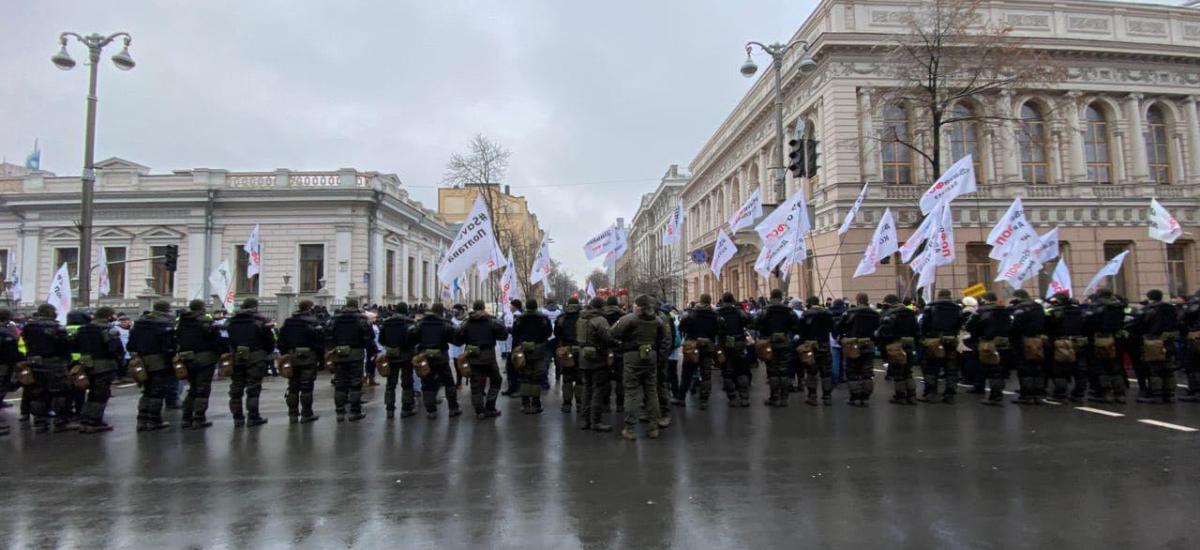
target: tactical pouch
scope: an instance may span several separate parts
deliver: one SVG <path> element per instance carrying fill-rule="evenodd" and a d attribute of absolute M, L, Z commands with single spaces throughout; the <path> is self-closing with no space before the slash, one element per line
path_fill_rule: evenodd
<path fill-rule="evenodd" d="M 128 369 L 132 378 L 139 384 L 144 384 L 148 377 L 146 368 L 142 357 L 138 356 L 131 359 L 128 365 Z"/>
<path fill-rule="evenodd" d="M 725 348 L 729 349 L 733 349 L 737 344 L 737 338 L 734 336 L 726 336 L 723 340 L 723 344 Z"/>
<path fill-rule="evenodd" d="M 78 362 L 85 370 L 91 370 L 94 366 L 94 361 L 92 357 L 87 355 L 83 355 L 79 357 Z"/>
<path fill-rule="evenodd" d="M 1022 339 L 1023 347 L 1023 354 L 1025 361 L 1033 363 L 1040 363 L 1044 361 L 1044 339 L 1040 336 L 1027 336 Z"/>
<path fill-rule="evenodd" d="M 219 368 L 219 372 L 222 377 L 228 377 L 232 375 L 233 369 L 233 355 L 227 352 L 221 355 L 218 361 Z"/>
<path fill-rule="evenodd" d="M 282 378 L 291 379 L 294 373 L 293 368 L 293 356 L 290 354 L 283 354 L 276 358 L 276 368 Z"/>
<path fill-rule="evenodd" d="M 23 386 L 32 386 L 35 382 L 35 378 L 32 370 L 28 362 L 22 362 L 17 364 L 17 378 L 19 383 Z"/>
<path fill-rule="evenodd" d="M 71 382 L 77 389 L 84 390 L 88 389 L 89 385 L 88 377 L 86 373 L 85 368 L 82 364 L 77 364 L 70 370 L 69 375 Z"/>
<path fill-rule="evenodd" d="M 236 364 L 245 366 L 244 365 L 249 362 L 251 353 L 251 349 L 246 346 L 238 346 L 235 350 L 235 356 L 234 356 Z"/>
<path fill-rule="evenodd" d="M 294 348 L 288 356 L 289 367 L 294 369 L 296 367 L 308 367 L 316 365 L 317 361 L 316 353 L 310 348 L 302 348 Z"/>
<path fill-rule="evenodd" d="M 465 351 L 464 355 L 469 359 L 476 359 L 480 357 L 481 353 L 480 347 L 472 345 L 465 346 Z"/>
<path fill-rule="evenodd" d="M 723 365 L 727 362 L 727 357 L 723 349 L 717 349 L 715 353 L 715 361 L 717 365 Z"/>
<path fill-rule="evenodd" d="M 907 353 L 902 342 L 897 341 L 884 345 L 885 357 L 890 367 L 902 367 L 907 366 L 908 361 Z"/>
<path fill-rule="evenodd" d="M 351 346 L 336 346 L 334 350 L 337 360 L 345 361 L 349 358 L 351 351 Z"/>
<path fill-rule="evenodd" d="M 575 353 L 577 353 L 578 348 L 572 346 L 560 345 L 555 351 L 555 361 L 558 367 L 564 369 L 571 369 L 576 367 Z"/>
<path fill-rule="evenodd" d="M 840 341 L 842 348 L 842 354 L 848 359 L 857 359 L 861 357 L 862 352 L 858 345 L 858 339 L 851 337 L 843 337 Z"/>
<path fill-rule="evenodd" d="M 800 364 L 809 367 L 816 365 L 815 351 L 817 344 L 815 341 L 805 341 L 798 345 L 796 349 Z"/>
<path fill-rule="evenodd" d="M 375 367 L 378 375 L 385 378 L 390 376 L 391 372 L 391 365 L 390 361 L 391 359 L 387 353 L 376 355 L 375 362 Z"/>
<path fill-rule="evenodd" d="M 457 363 L 458 374 L 464 378 L 470 378 L 472 374 L 472 370 L 469 362 L 464 359 L 466 358 L 461 358 Z"/>
<path fill-rule="evenodd" d="M 769 339 L 759 339 L 755 341 L 754 347 L 757 358 L 762 361 L 769 362 L 773 360 L 774 356 L 774 350 Z"/>
<path fill-rule="evenodd" d="M 429 364 L 429 356 L 427 351 L 421 352 L 415 355 L 413 359 L 413 364 L 415 372 L 418 376 L 423 378 L 429 375 L 431 371 L 431 368 Z"/>
<path fill-rule="evenodd" d="M 519 370 L 524 368 L 526 363 L 526 356 L 524 346 L 520 346 L 514 350 L 510 356 L 514 367 Z"/>
<path fill-rule="evenodd" d="M 930 337 L 923 340 L 924 354 L 927 359 L 942 359 L 946 358 L 945 346 L 943 345 L 942 338 L 938 337 Z"/>
<path fill-rule="evenodd" d="M 1187 334 L 1186 338 L 1191 350 L 1196 353 L 1200 353 L 1200 331 L 1192 331 Z"/>
<path fill-rule="evenodd" d="M 585 346 L 581 348 L 581 356 L 585 359 L 590 362 L 598 362 L 600 358 L 599 350 L 595 347 L 591 346 Z"/>
<path fill-rule="evenodd" d="M 167 368 L 167 363 L 163 355 L 155 354 L 140 356 L 144 367 L 147 372 L 155 372 Z"/>
<path fill-rule="evenodd" d="M 1107 335 L 1096 335 L 1093 340 L 1093 353 L 1096 358 L 1101 359 L 1116 359 L 1116 343 L 1114 337 Z"/>
<path fill-rule="evenodd" d="M 177 380 L 187 380 L 189 375 L 188 370 L 188 361 L 183 360 L 183 354 L 192 352 L 181 352 L 174 357 L 173 364 L 173 371 Z"/>
<path fill-rule="evenodd" d="M 1152 338 L 1147 336 L 1143 338 L 1142 357 L 1142 362 L 1162 362 L 1167 360 L 1167 352 L 1164 340 L 1161 338 Z"/>
<path fill-rule="evenodd" d="M 700 359 L 700 352 L 698 344 L 695 340 L 690 340 L 683 342 L 681 349 L 684 363 L 690 365 L 699 363 Z"/>
<path fill-rule="evenodd" d="M 981 340 L 978 344 L 978 353 L 980 364 L 993 366 L 1001 364 L 1001 357 L 995 341 L 993 340 Z"/>
<path fill-rule="evenodd" d="M 654 347 L 649 344 L 642 344 L 638 346 L 637 351 L 639 355 L 639 359 L 642 361 L 650 361 L 654 359 Z"/>
<path fill-rule="evenodd" d="M 1053 342 L 1054 349 L 1053 358 L 1055 363 L 1062 364 L 1072 364 L 1076 363 L 1077 357 L 1074 344 L 1069 338 L 1060 338 Z"/>

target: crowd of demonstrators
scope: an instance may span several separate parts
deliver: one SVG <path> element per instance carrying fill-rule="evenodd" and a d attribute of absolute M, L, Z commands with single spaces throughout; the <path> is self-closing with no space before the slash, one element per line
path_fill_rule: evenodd
<path fill-rule="evenodd" d="M 386 418 L 415 416 L 420 399 L 430 420 L 444 401 L 452 418 L 462 415 L 457 393 L 468 384 L 472 409 L 479 421 L 500 416 L 499 395 L 521 396 L 521 413 L 539 415 L 551 380 L 559 383 L 561 412 L 576 415 L 580 429 L 608 433 L 618 419 L 625 439 L 637 439 L 640 424 L 651 439 L 671 425 L 672 407 L 710 407 L 716 375 L 730 408 L 748 407 L 753 367 L 763 364 L 770 407 L 789 407 L 791 393 L 803 394 L 809 406 L 832 406 L 835 388 L 844 385 L 850 406 L 869 406 L 878 364 L 892 386 L 891 404 L 954 403 L 962 385 L 987 405 L 1002 406 L 1006 386 L 1015 375 L 1020 406 L 1063 401 L 1125 404 L 1132 372 L 1140 403 L 1171 403 L 1176 399 L 1176 370 L 1186 372 L 1187 388 L 1180 401 L 1200 402 L 1200 294 L 1168 302 L 1156 289 L 1134 304 L 1104 288 L 1080 302 L 1063 293 L 1043 302 L 1018 289 L 1006 302 L 991 293 L 958 299 L 943 288 L 929 304 L 888 295 L 874 305 L 866 293 L 844 299 L 786 300 L 778 289 L 765 299 L 739 299 L 726 292 L 717 303 L 707 294 L 680 311 L 645 294 L 624 305 L 615 297 L 540 307 L 536 300 L 515 300 L 493 315 L 483 302 L 450 306 L 402 303 L 361 307 L 353 298 L 332 313 L 306 300 L 280 324 L 259 314 L 257 300 L 248 298 L 231 318 L 194 300 L 184 311 L 172 312 L 167 302 L 157 302 L 135 320 L 108 307 L 70 312 L 65 327 L 52 306 L 43 303 L 28 320 L 0 308 L 0 399 L 20 389 L 19 421 L 37 433 L 76 431 L 93 434 L 113 429 L 104 419 L 112 391 L 128 378 L 141 386 L 136 425 L 140 432 L 166 429 L 165 409 L 179 407 L 181 428 L 202 429 L 214 425 L 207 417 L 214 377 L 228 378 L 228 405 L 235 428 L 262 426 L 269 420 L 259 412 L 265 376 L 278 375 L 289 379 L 285 396 L 290 424 L 315 422 L 313 388 L 322 371 L 331 372 L 337 422 L 360 420 L 366 416 L 364 388 L 383 380 Z M 4 414 L 0 414 L 0 434 L 11 433 Z"/>

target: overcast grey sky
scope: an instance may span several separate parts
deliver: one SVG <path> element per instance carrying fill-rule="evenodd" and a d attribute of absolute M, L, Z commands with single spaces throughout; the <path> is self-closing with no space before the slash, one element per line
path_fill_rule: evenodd
<path fill-rule="evenodd" d="M 686 166 L 752 83 L 737 73 L 744 42 L 788 39 L 808 15 L 817 0 L 766 0 L 754 2 L 699 0 L 577 2 L 552 0 L 403 2 L 397 1 L 211 1 L 99 2 L 93 1 L 13 2 L 5 7 L 0 64 L 7 85 L 0 87 L 0 151 L 12 162 L 21 162 L 39 137 L 44 168 L 64 176 L 80 173 L 86 70 L 59 71 L 49 63 L 59 32 L 131 32 L 136 69 L 123 74 L 106 61 L 100 72 L 97 159 L 118 156 L 150 166 L 155 173 L 199 167 L 245 170 L 354 168 L 397 173 L 414 196 L 432 208 L 446 159 L 480 131 L 513 151 L 507 182 L 526 197 L 555 242 L 550 253 L 580 278 L 601 261 L 587 262 L 580 249 L 585 240 L 620 216 L 631 218 L 641 193 L 652 191 L 670 163 Z M 71 54 L 82 61 L 85 50 L 72 43 Z"/>

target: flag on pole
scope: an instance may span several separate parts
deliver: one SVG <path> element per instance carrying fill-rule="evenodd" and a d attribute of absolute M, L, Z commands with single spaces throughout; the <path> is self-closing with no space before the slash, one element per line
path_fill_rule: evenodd
<path fill-rule="evenodd" d="M 765 279 L 769 279 L 772 267 L 766 266 L 769 262 L 771 254 L 771 249 L 764 244 L 754 264 L 754 271 Z"/>
<path fill-rule="evenodd" d="M 247 279 L 251 279 L 260 272 L 261 268 L 261 252 L 260 254 L 261 245 L 259 237 L 259 225 L 256 224 L 242 249 L 248 254 L 249 258 L 247 266 Z"/>
<path fill-rule="evenodd" d="M 1183 232 L 1180 224 L 1156 199 L 1152 198 L 1150 206 L 1149 223 L 1150 223 L 1149 232 L 1150 237 L 1168 244 L 1171 244 L 1182 235 Z"/>
<path fill-rule="evenodd" d="M 58 322 L 65 325 L 68 313 L 72 307 L 72 300 L 69 271 L 67 263 L 63 263 L 52 278 L 47 297 L 46 302 L 56 308 L 57 318 Z"/>
<path fill-rule="evenodd" d="M 907 263 L 912 261 L 913 256 L 922 243 L 926 241 L 929 237 L 931 232 L 935 229 L 935 222 L 940 221 L 936 216 L 930 215 L 925 217 L 919 226 L 899 250 L 902 262 Z"/>
<path fill-rule="evenodd" d="M 852 278 L 856 278 L 874 273 L 880 261 L 894 253 L 898 250 L 896 231 L 894 220 L 889 207 L 882 217 L 865 252 L 863 257 Z"/>
<path fill-rule="evenodd" d="M 736 254 L 737 246 L 724 230 L 719 229 L 711 261 L 710 268 L 717 280 L 720 280 L 723 267 Z"/>
<path fill-rule="evenodd" d="M 474 201 L 472 209 L 459 230 L 452 244 L 446 250 L 440 262 L 437 273 L 437 279 L 443 281 L 453 280 L 474 265 L 479 269 L 480 280 L 484 279 L 488 273 L 504 265 L 505 258 L 496 241 L 492 218 L 483 195 L 479 194 Z"/>
<path fill-rule="evenodd" d="M 846 233 L 861 207 L 867 195 L 869 184 L 869 182 L 864 184 L 857 198 L 837 232 L 838 235 L 842 235 Z"/>
<path fill-rule="evenodd" d="M 938 251 L 935 247 L 930 246 L 910 264 L 910 268 L 918 275 L 918 279 L 916 288 L 921 289 L 928 289 L 932 287 L 936 280 L 936 275 Z"/>
<path fill-rule="evenodd" d="M 595 298 L 597 295 L 592 281 L 589 280 L 587 284 L 586 293 L 589 299 L 591 298 Z"/>
<path fill-rule="evenodd" d="M 604 230 L 587 241 L 584 246 L 584 250 L 587 260 L 593 260 L 601 255 L 611 251 L 616 247 L 616 236 L 617 228 L 615 223 Z"/>
<path fill-rule="evenodd" d="M 611 267 L 621 257 L 628 251 L 628 238 L 626 229 L 622 227 L 616 229 L 614 236 L 614 244 L 612 250 L 609 251 L 604 260 L 603 265 L 607 267 Z"/>
<path fill-rule="evenodd" d="M 110 293 L 111 289 L 105 247 L 99 246 L 97 253 L 98 257 L 97 284 L 97 292 L 99 297 L 105 297 Z"/>
<path fill-rule="evenodd" d="M 972 156 L 968 154 L 953 164 L 925 193 L 920 200 L 920 206 L 923 214 L 927 214 L 936 209 L 939 205 L 948 204 L 955 198 L 963 194 L 976 192 L 977 185 Z"/>
<path fill-rule="evenodd" d="M 1046 263 L 1060 255 L 1060 250 L 1059 227 L 1055 227 L 1039 238 L 1036 255 L 1036 260 L 1040 263 Z"/>
<path fill-rule="evenodd" d="M 1045 298 L 1048 299 L 1056 294 L 1063 293 L 1069 296 L 1073 296 L 1071 277 L 1065 259 L 1060 259 L 1053 273 L 1052 278 L 1048 286 Z"/>
<path fill-rule="evenodd" d="M 953 218 L 950 203 L 943 203 L 940 208 L 929 215 L 936 217 L 932 239 L 933 247 L 935 251 L 934 263 L 937 267 L 952 264 L 956 257 L 953 229 Z"/>
<path fill-rule="evenodd" d="M 223 259 L 219 266 L 210 274 L 209 281 L 211 292 L 219 298 L 221 305 L 225 311 L 233 312 L 235 288 L 232 274 L 229 267 L 229 263 L 228 259 Z"/>
<path fill-rule="evenodd" d="M 761 194 L 761 189 L 756 189 L 747 199 L 743 204 L 731 217 L 728 221 L 731 233 L 735 233 L 742 228 L 751 226 L 763 213 Z"/>
<path fill-rule="evenodd" d="M 790 231 L 795 230 L 802 234 L 811 231 L 811 225 L 808 215 L 803 190 L 796 193 L 767 216 L 755 227 L 755 231 L 759 233 L 761 239 L 766 243 L 787 236 Z"/>
<path fill-rule="evenodd" d="M 1094 290 L 1098 287 L 1105 277 L 1112 276 L 1116 276 L 1121 270 L 1123 263 L 1130 251 L 1126 250 L 1108 261 L 1091 280 L 1085 290 L 1084 296 L 1088 296 L 1092 294 Z"/>
<path fill-rule="evenodd" d="M 807 257 L 807 253 L 806 242 L 803 234 L 798 234 L 794 236 L 793 242 L 790 247 L 791 253 L 786 255 L 783 261 L 780 265 L 780 273 L 785 282 L 790 274 L 790 270 L 793 264 L 803 262 Z"/>
<path fill-rule="evenodd" d="M 14 304 L 19 304 L 21 300 L 22 290 L 20 271 L 20 263 L 16 254 L 9 260 L 10 263 L 8 271 L 9 291 L 11 298 Z"/>
<path fill-rule="evenodd" d="M 988 256 L 993 259 L 1003 259 L 1008 253 L 1014 242 L 1019 241 L 1027 241 L 1038 237 L 1028 220 L 1025 213 L 1021 199 L 1017 197 L 1013 202 L 1005 214 L 989 234 L 986 242 L 993 247 Z"/>
<path fill-rule="evenodd" d="M 533 285 L 543 281 L 548 277 L 552 267 L 548 246 L 550 241 L 548 233 L 545 233 L 532 266 L 532 271 L 530 275 L 530 284 Z"/>
<path fill-rule="evenodd" d="M 685 218 L 685 214 L 682 200 L 680 200 L 673 214 L 668 219 L 664 227 L 662 238 L 662 244 L 667 246 L 677 243 L 681 240 L 682 225 Z"/>
<path fill-rule="evenodd" d="M 40 170 L 40 148 L 36 137 L 33 149 L 26 158 L 25 167 L 31 170 Z"/>
<path fill-rule="evenodd" d="M 505 304 L 511 303 L 512 299 L 517 299 L 519 295 L 518 283 L 516 273 L 516 267 L 512 259 L 511 249 L 507 257 L 507 264 L 504 272 L 500 280 L 501 301 Z"/>

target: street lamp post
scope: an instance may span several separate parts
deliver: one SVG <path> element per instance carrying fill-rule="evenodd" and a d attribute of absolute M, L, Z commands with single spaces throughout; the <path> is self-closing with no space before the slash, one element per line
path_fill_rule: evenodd
<path fill-rule="evenodd" d="M 93 199 L 95 179 L 94 168 L 94 150 L 97 95 L 97 69 L 102 49 L 119 37 L 124 37 L 122 50 L 111 58 L 116 68 L 127 71 L 136 66 L 127 49 L 131 42 L 131 36 L 125 32 L 118 32 L 106 37 L 99 34 L 92 34 L 85 37 L 73 32 L 65 32 L 60 35 L 61 50 L 50 59 L 57 68 L 65 71 L 73 68 L 77 64 L 69 54 L 66 47 L 69 38 L 73 38 L 88 47 L 89 73 L 89 88 L 87 100 L 84 161 L 82 177 L 79 260 L 79 302 L 82 307 L 88 307 L 90 299 L 90 277 L 93 212 Z"/>

